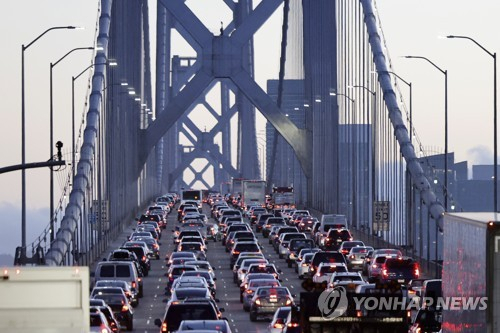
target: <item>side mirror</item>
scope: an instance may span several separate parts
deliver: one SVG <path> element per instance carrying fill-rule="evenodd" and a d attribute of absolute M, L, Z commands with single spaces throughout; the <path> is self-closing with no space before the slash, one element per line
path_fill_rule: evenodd
<path fill-rule="evenodd" d="M 219 303 L 220 301 L 220 299 L 216 298 L 214 299 L 216 303 Z"/>
<path fill-rule="evenodd" d="M 293 299 L 294 298 L 298 296 L 296 294 L 292 294 Z"/>
<path fill-rule="evenodd" d="M 218 279 L 215 277 L 212 279 L 215 281 Z"/>
<path fill-rule="evenodd" d="M 219 310 L 221 313 L 225 312 L 225 308 L 219 308 Z"/>
<path fill-rule="evenodd" d="M 157 244 L 161 246 L 163 244 L 161 242 L 157 242 L 159 243 Z"/>
<path fill-rule="evenodd" d="M 212 267 L 212 270 L 215 271 L 217 269 L 214 267 Z"/>
<path fill-rule="evenodd" d="M 283 279 L 278 279 L 279 282 L 283 282 Z"/>
<path fill-rule="evenodd" d="M 280 274 L 283 274 L 282 270 L 279 269 L 277 272 Z"/>
<path fill-rule="evenodd" d="M 156 320 L 155 318 L 154 324 L 159 327 L 161 327 L 162 323 L 162 322 L 161 320 L 157 318 Z"/>
<path fill-rule="evenodd" d="M 175 230 L 173 229 L 171 229 L 171 232 L 175 232 Z"/>
<path fill-rule="evenodd" d="M 169 299 L 167 298 L 166 298 L 161 301 L 164 303 L 168 303 Z"/>

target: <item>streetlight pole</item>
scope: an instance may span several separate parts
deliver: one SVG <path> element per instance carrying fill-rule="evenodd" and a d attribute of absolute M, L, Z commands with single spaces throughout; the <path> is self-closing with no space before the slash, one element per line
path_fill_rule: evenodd
<path fill-rule="evenodd" d="M 444 199 L 445 213 L 448 209 L 448 200 L 447 196 L 448 188 L 447 190 L 448 184 L 448 95 L 448 79 L 447 70 L 443 70 L 430 60 L 428 58 L 421 56 L 405 56 L 405 58 L 414 59 L 423 59 L 429 63 L 442 73 L 445 77 L 445 153 L 444 166 L 445 172 L 444 176 L 445 180 L 445 184 L 443 192 L 444 192 Z"/>
<path fill-rule="evenodd" d="M 497 162 L 498 152 L 497 147 L 498 149 L 497 142 L 497 69 L 496 54 L 489 51 L 474 39 L 470 37 L 466 36 L 448 35 L 447 38 L 453 38 L 468 39 L 474 43 L 489 55 L 493 58 L 494 66 L 494 118 L 493 123 L 494 121 L 494 180 L 493 178 L 494 184 L 494 212 L 498 212 L 498 203 L 497 199 L 498 193 L 497 188 L 498 184 L 497 171 Z"/>
<path fill-rule="evenodd" d="M 375 201 L 375 162 L 375 152 L 373 148 L 372 155 L 373 153 L 372 160 L 372 200 L 371 211 L 373 211 L 373 205 Z M 376 100 L 376 91 L 372 91 L 372 90 L 362 85 L 352 85 L 354 86 L 349 86 L 349 88 L 361 88 L 365 90 L 371 94 L 373 98 L 373 101 L 372 112 L 375 116 Z M 369 149 L 367 149 L 367 163 L 368 165 L 370 159 L 369 156 Z M 372 128 L 372 133 L 374 133 L 374 131 Z M 366 196 L 369 196 L 368 192 Z M 368 134 L 367 136 L 367 141 L 368 139 Z M 368 219 L 370 218 L 368 215 Z"/>
<path fill-rule="evenodd" d="M 26 45 L 22 44 L 21 71 L 21 102 L 22 106 L 21 113 L 22 141 L 21 139 L 22 149 L 22 165 L 26 164 L 26 148 L 26 141 L 25 118 L 25 67 L 24 54 L 26 50 L 43 36 L 47 33 L 53 30 L 66 29 L 78 29 L 74 26 L 55 26 L 57 27 L 52 27 L 46 30 L 28 44 Z M 22 248 L 23 254 L 25 257 L 26 245 L 26 173 L 24 168 L 21 169 L 22 177 L 22 241 Z"/>
<path fill-rule="evenodd" d="M 336 191 L 337 195 L 337 209 L 340 209 L 340 181 L 339 182 L 340 176 L 340 158 L 337 158 L 337 179 L 337 187 Z M 355 104 L 355 100 L 347 95 L 342 93 L 330 92 L 329 95 L 332 96 L 343 96 L 353 104 L 353 107 Z M 340 156 L 340 140 L 338 140 L 339 147 L 338 151 Z M 354 189 L 353 187 L 353 191 L 352 195 L 354 195 Z M 353 216 L 354 214 L 354 205 L 353 207 Z M 346 139 L 346 143 L 347 145 L 347 141 Z"/>
<path fill-rule="evenodd" d="M 52 160 L 53 154 L 53 118 L 53 68 L 60 62 L 70 54 L 75 51 L 80 50 L 93 50 L 93 47 L 81 47 L 72 49 L 54 63 L 50 63 L 50 125 L 50 157 Z M 50 242 L 54 241 L 54 171 L 52 167 L 50 169 L 50 231 Z"/>

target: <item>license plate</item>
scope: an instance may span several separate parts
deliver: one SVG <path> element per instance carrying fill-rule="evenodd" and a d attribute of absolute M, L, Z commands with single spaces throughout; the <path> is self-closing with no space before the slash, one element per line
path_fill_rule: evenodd
<path fill-rule="evenodd" d="M 406 281 L 403 279 L 398 279 L 398 281 L 397 279 L 398 283 L 403 283 Z"/>
<path fill-rule="evenodd" d="M 278 300 L 275 298 L 270 298 L 270 302 L 272 303 L 276 303 Z"/>

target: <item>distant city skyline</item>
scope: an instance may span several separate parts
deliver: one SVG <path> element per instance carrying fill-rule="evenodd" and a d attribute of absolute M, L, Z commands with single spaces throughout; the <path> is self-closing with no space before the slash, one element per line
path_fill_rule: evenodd
<path fill-rule="evenodd" d="M 492 52 L 500 51 L 500 41 L 495 34 L 500 28 L 500 23 L 496 17 L 500 10 L 500 1 L 490 0 L 477 2 L 462 0 L 380 0 L 375 3 L 395 73 L 413 83 L 413 113 L 416 131 L 424 149 L 435 148 L 443 153 L 443 117 L 444 104 L 442 75 L 424 61 L 400 58 L 405 55 L 418 55 L 427 57 L 449 71 L 449 152 L 455 152 L 456 162 L 468 160 L 470 169 L 473 164 L 491 164 L 493 160 L 493 63 L 490 57 L 469 41 L 440 39 L 436 37 L 452 34 L 471 36 Z M 21 163 L 21 45 L 29 43 L 47 28 L 58 25 L 83 26 L 86 30 L 70 31 L 53 31 L 43 37 L 26 52 L 26 86 L 27 162 L 44 161 L 49 159 L 48 129 L 49 91 L 49 65 L 72 48 L 93 46 L 99 0 L 48 0 L 42 1 L 22 0 L 5 2 L 0 13 L 0 43 L 4 46 L 0 63 L 2 104 L 0 113 L 1 167 Z M 63 153 L 67 160 L 70 153 L 71 78 L 89 65 L 92 59 L 92 51 L 74 52 L 58 66 L 54 74 L 55 141 L 60 140 L 64 143 Z M 20 245 L 20 227 L 21 179 L 20 172 L 0 175 L 0 212 L 3 222 L 3 231 L 0 240 L 0 253 L 14 253 L 14 246 Z M 278 9 L 274 17 L 257 33 L 255 43 L 257 80 L 265 90 L 265 80 L 278 78 L 279 46 L 281 30 L 280 17 L 282 10 Z M 27 172 L 28 243 L 32 242 L 48 224 L 49 169 L 34 169 Z M 188 0 L 187 4 L 200 16 L 214 34 L 218 33 L 221 19 L 226 26 L 230 20 L 222 0 L 198 1 Z M 77 120 L 81 119 L 89 76 L 85 75 L 78 80 L 76 90 Z M 59 199 L 69 168 L 56 174 L 56 204 Z M 186 43 L 176 42 L 175 52 L 189 52 Z M 265 127 L 264 118 L 258 113 L 258 130 Z M 407 104 L 408 93 L 404 85 L 399 86 Z M 152 16 L 156 11 L 156 4 L 153 0 L 150 4 Z"/>

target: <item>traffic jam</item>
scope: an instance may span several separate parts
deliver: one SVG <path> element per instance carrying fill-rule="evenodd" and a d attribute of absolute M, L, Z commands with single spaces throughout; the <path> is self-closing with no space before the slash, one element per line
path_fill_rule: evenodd
<path fill-rule="evenodd" d="M 326 213 L 319 218 L 312 216 L 307 209 L 297 209 L 294 204 L 278 200 L 278 195 L 268 195 L 264 202 L 245 204 L 240 197 L 215 193 L 204 193 L 199 190 L 186 190 L 179 194 L 169 193 L 160 197 L 139 216 L 133 229 L 121 246 L 109 252 L 108 256 L 98 263 L 91 275 L 91 332 L 145 331 L 150 332 L 307 332 L 440 332 L 440 311 L 421 304 L 411 311 L 403 309 L 376 309 L 360 306 L 354 307 L 353 297 L 366 296 L 382 298 L 392 297 L 416 302 L 427 293 L 437 297 L 441 288 L 441 280 L 424 279 L 419 263 L 395 248 L 375 248 L 356 239 L 356 234 L 349 230 L 346 216 Z M 325 316 L 330 302 L 321 299 L 339 290 L 344 290 L 349 304 L 340 315 L 332 317 Z M 148 283 L 157 280 L 153 294 Z M 140 309 L 143 302 L 148 309 Z"/>

